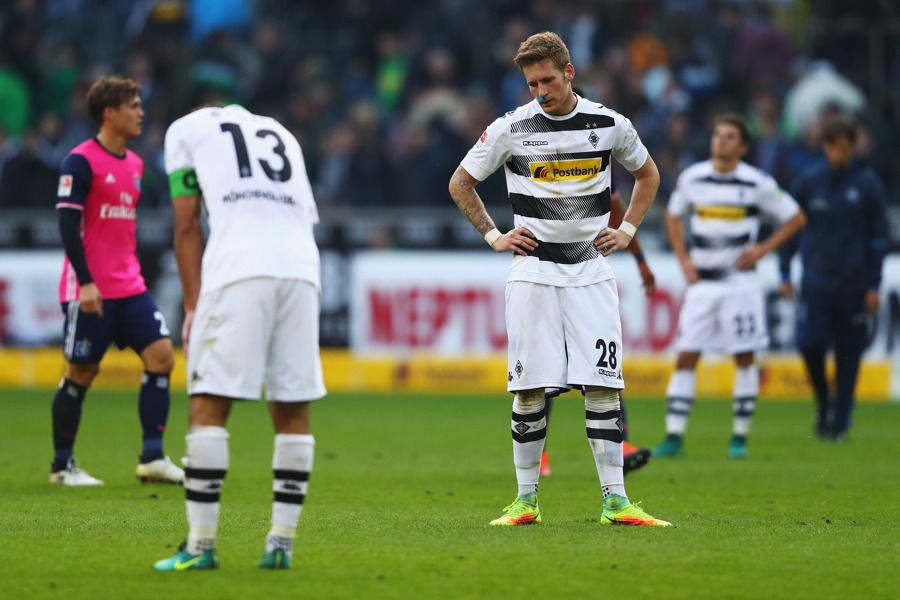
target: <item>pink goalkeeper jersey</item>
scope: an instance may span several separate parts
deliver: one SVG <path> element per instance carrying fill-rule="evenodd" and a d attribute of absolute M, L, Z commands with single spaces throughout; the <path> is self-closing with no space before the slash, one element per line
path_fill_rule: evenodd
<path fill-rule="evenodd" d="M 56 208 L 72 208 L 83 211 L 82 236 L 87 264 L 94 281 L 104 299 L 124 298 L 144 292 L 146 287 L 136 255 L 135 215 L 140 194 L 143 163 L 139 157 L 127 149 L 124 157 L 112 155 L 95 139 L 90 139 L 73 149 L 62 163 Z M 74 270 L 66 256 L 59 287 L 60 302 L 78 300 L 80 289 Z"/>

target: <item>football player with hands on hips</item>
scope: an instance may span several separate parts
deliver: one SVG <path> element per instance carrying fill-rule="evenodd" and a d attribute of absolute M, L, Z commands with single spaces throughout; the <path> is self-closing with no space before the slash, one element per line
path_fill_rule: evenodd
<path fill-rule="evenodd" d="M 680 174 L 668 204 L 665 219 L 670 244 L 682 268 L 688 285 L 678 320 L 676 368 L 667 386 L 666 438 L 653 450 L 653 457 L 675 457 L 684 454 L 683 440 L 696 391 L 696 367 L 703 351 L 719 351 L 732 355 L 735 363 L 732 430 L 727 453 L 730 458 L 740 459 L 749 456 L 747 439 L 759 391 L 759 375 L 754 353 L 768 346 L 763 290 L 755 272 L 757 262 L 797 233 L 806 223 L 805 215 L 791 196 L 780 189 L 772 176 L 742 161 L 751 140 L 745 120 L 737 114 L 722 114 L 715 119 L 710 145 L 711 157 L 687 168 Z M 761 216 L 768 216 L 779 224 L 766 239 L 758 240 Z M 683 218 L 690 221 L 690 246 L 686 240 Z"/>
<path fill-rule="evenodd" d="M 266 401 L 275 432 L 272 462 L 273 492 L 270 526 L 258 566 L 265 569 L 290 569 L 294 541 L 312 470 L 315 441 L 309 426 L 310 403 L 326 396 L 319 350 L 320 257 L 313 233 L 318 214 L 300 146 L 294 135 L 273 118 L 253 114 L 238 105 L 201 107 L 171 124 L 165 136 L 165 160 L 174 208 L 174 243 L 184 297 L 189 413 L 184 482 L 189 530 L 187 539 L 175 555 L 154 563 L 158 571 L 205 570 L 219 568 L 217 540 L 221 492 L 229 466 L 229 431 L 225 428 L 234 400 Z M 205 241 L 200 219 L 201 206 L 209 223 L 209 237 Z"/>
<path fill-rule="evenodd" d="M 64 314 L 64 352 L 67 363 L 66 372 L 54 397 L 52 407 L 54 458 L 51 465 L 50 483 L 68 486 L 98 486 L 104 483 L 76 465 L 74 450 L 87 391 L 100 371 L 100 363 L 110 345 L 130 348 L 141 358 L 144 369 L 137 401 L 142 433 L 142 450 L 135 473 L 140 481 L 181 484 L 184 474 L 164 453 L 163 442 L 170 406 L 169 378 L 175 362 L 170 333 L 164 317 L 147 290 L 136 254 L 136 218 L 143 174 L 143 161 L 127 148 L 127 142 L 141 134 L 144 115 L 140 96 L 142 88 L 132 79 L 116 75 L 100 77 L 87 92 L 88 110 L 100 129 L 97 135 L 75 147 L 63 160 L 56 204 L 65 257 L 58 293 Z"/>
<path fill-rule="evenodd" d="M 619 392 L 624 386 L 622 335 L 616 286 L 608 255 L 627 247 L 654 198 L 659 182 L 658 170 L 630 121 L 615 111 L 576 94 L 571 87 L 576 73 L 564 41 L 555 33 L 545 32 L 533 35 L 520 44 L 515 60 L 534 99 L 490 124 L 451 177 L 449 191 L 453 201 L 494 251 L 513 253 L 506 284 L 506 321 L 509 340 L 507 390 L 514 394 L 510 428 L 518 495 L 491 524 L 508 527 L 542 522 L 538 501 L 539 466 L 547 430 L 545 392 L 549 389 L 578 387 L 584 391 L 586 433 L 602 490 L 601 524 L 671 526 L 668 522 L 652 517 L 628 499 L 624 485 L 621 419 Z M 477 185 L 502 166 L 505 173 L 509 198 L 514 214 L 514 228 L 500 233 L 476 191 Z M 610 160 L 614 158 L 636 177 L 631 202 L 618 229 L 608 228 L 611 206 Z"/>

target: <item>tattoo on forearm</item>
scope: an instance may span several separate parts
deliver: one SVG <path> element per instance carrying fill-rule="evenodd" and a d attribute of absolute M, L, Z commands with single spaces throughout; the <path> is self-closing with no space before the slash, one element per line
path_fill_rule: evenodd
<path fill-rule="evenodd" d="M 483 235 L 495 227 L 495 225 L 486 210 L 482 201 L 472 186 L 465 182 L 456 182 L 451 196 L 459 209 L 462 213 L 477 230 Z"/>

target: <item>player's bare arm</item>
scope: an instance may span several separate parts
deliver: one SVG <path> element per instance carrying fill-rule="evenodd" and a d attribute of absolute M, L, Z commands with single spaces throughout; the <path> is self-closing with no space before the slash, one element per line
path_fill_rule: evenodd
<path fill-rule="evenodd" d="M 174 248 L 183 290 L 183 302 L 185 313 L 182 335 L 184 342 L 188 340 L 193 314 L 199 297 L 201 268 L 204 242 L 200 218 L 200 197 L 196 195 L 184 195 L 173 198 L 174 221 L 174 230 L 173 234 Z"/>
<path fill-rule="evenodd" d="M 681 219 L 666 212 L 665 215 L 665 224 L 667 233 L 671 247 L 679 262 L 688 284 L 696 283 L 700 278 L 697 270 L 689 256 L 685 239 L 684 227 Z"/>
<path fill-rule="evenodd" d="M 646 260 L 640 243 L 638 234 L 636 232 L 628 248 L 637 261 L 639 273 L 641 277 L 646 296 L 652 296 L 655 292 L 655 277 Z M 610 219 L 609 223 L 611 227 L 618 228 L 623 220 L 627 207 L 619 194 L 615 193 L 611 199 Z"/>
<path fill-rule="evenodd" d="M 451 178 L 449 186 L 449 192 L 455 203 L 463 214 L 478 231 L 483 236 L 496 227 L 475 189 L 479 182 L 460 165 Z M 523 256 L 534 250 L 538 244 L 533 233 L 526 228 L 516 228 L 502 235 L 490 245 L 497 252 L 511 251 Z"/>
<path fill-rule="evenodd" d="M 742 253 L 738 259 L 736 265 L 739 270 L 749 270 L 754 268 L 756 264 L 762 257 L 776 249 L 799 232 L 806 225 L 806 219 L 804 211 L 799 211 L 795 215 L 783 223 L 769 236 L 761 242 L 753 245 Z"/>
<path fill-rule="evenodd" d="M 594 247 L 605 256 L 609 256 L 611 253 L 628 247 L 631 242 L 633 236 L 623 229 L 623 225 L 627 223 L 636 230 L 651 206 L 659 186 L 660 176 L 652 157 L 648 156 L 644 164 L 638 169 L 631 172 L 635 179 L 632 197 L 624 216 L 621 225 L 617 228 L 607 228 L 601 231 L 594 242 Z"/>

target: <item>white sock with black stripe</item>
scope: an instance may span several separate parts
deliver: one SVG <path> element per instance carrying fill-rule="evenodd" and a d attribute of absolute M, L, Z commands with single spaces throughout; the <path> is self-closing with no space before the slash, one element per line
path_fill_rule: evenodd
<path fill-rule="evenodd" d="M 309 479 L 313 464 L 315 440 L 313 436 L 308 434 L 276 434 L 275 439 L 272 465 L 273 471 L 273 488 L 272 527 L 267 536 L 265 551 L 270 552 L 277 548 L 291 554 L 297 526 L 308 489 Z"/>
<path fill-rule="evenodd" d="M 626 496 L 624 481 L 622 440 L 623 442 L 621 411 L 618 390 L 605 388 L 585 393 L 585 413 L 587 438 L 593 454 L 604 498 L 611 494 Z"/>
<path fill-rule="evenodd" d="M 759 374 L 757 365 L 753 364 L 745 367 L 737 367 L 733 388 L 733 432 L 734 436 L 746 437 L 749 432 L 752 417 L 754 412 L 759 390 Z"/>
<path fill-rule="evenodd" d="M 210 426 L 191 427 L 186 437 L 185 477 L 183 483 L 185 490 L 187 515 L 190 528 L 186 549 L 191 555 L 198 555 L 205 551 L 215 548 L 220 505 L 221 488 L 229 466 L 228 442 L 229 434 L 225 428 Z"/>
<path fill-rule="evenodd" d="M 671 377 L 667 389 L 667 410 L 665 421 L 667 434 L 683 435 L 686 430 L 688 419 L 694 400 L 696 388 L 696 372 L 692 369 L 681 369 L 674 372 Z"/>
<path fill-rule="evenodd" d="M 513 452 L 519 496 L 537 492 L 540 472 L 540 461 L 546 438 L 546 404 L 543 389 L 516 392 L 512 407 L 511 429 L 513 442 Z"/>

